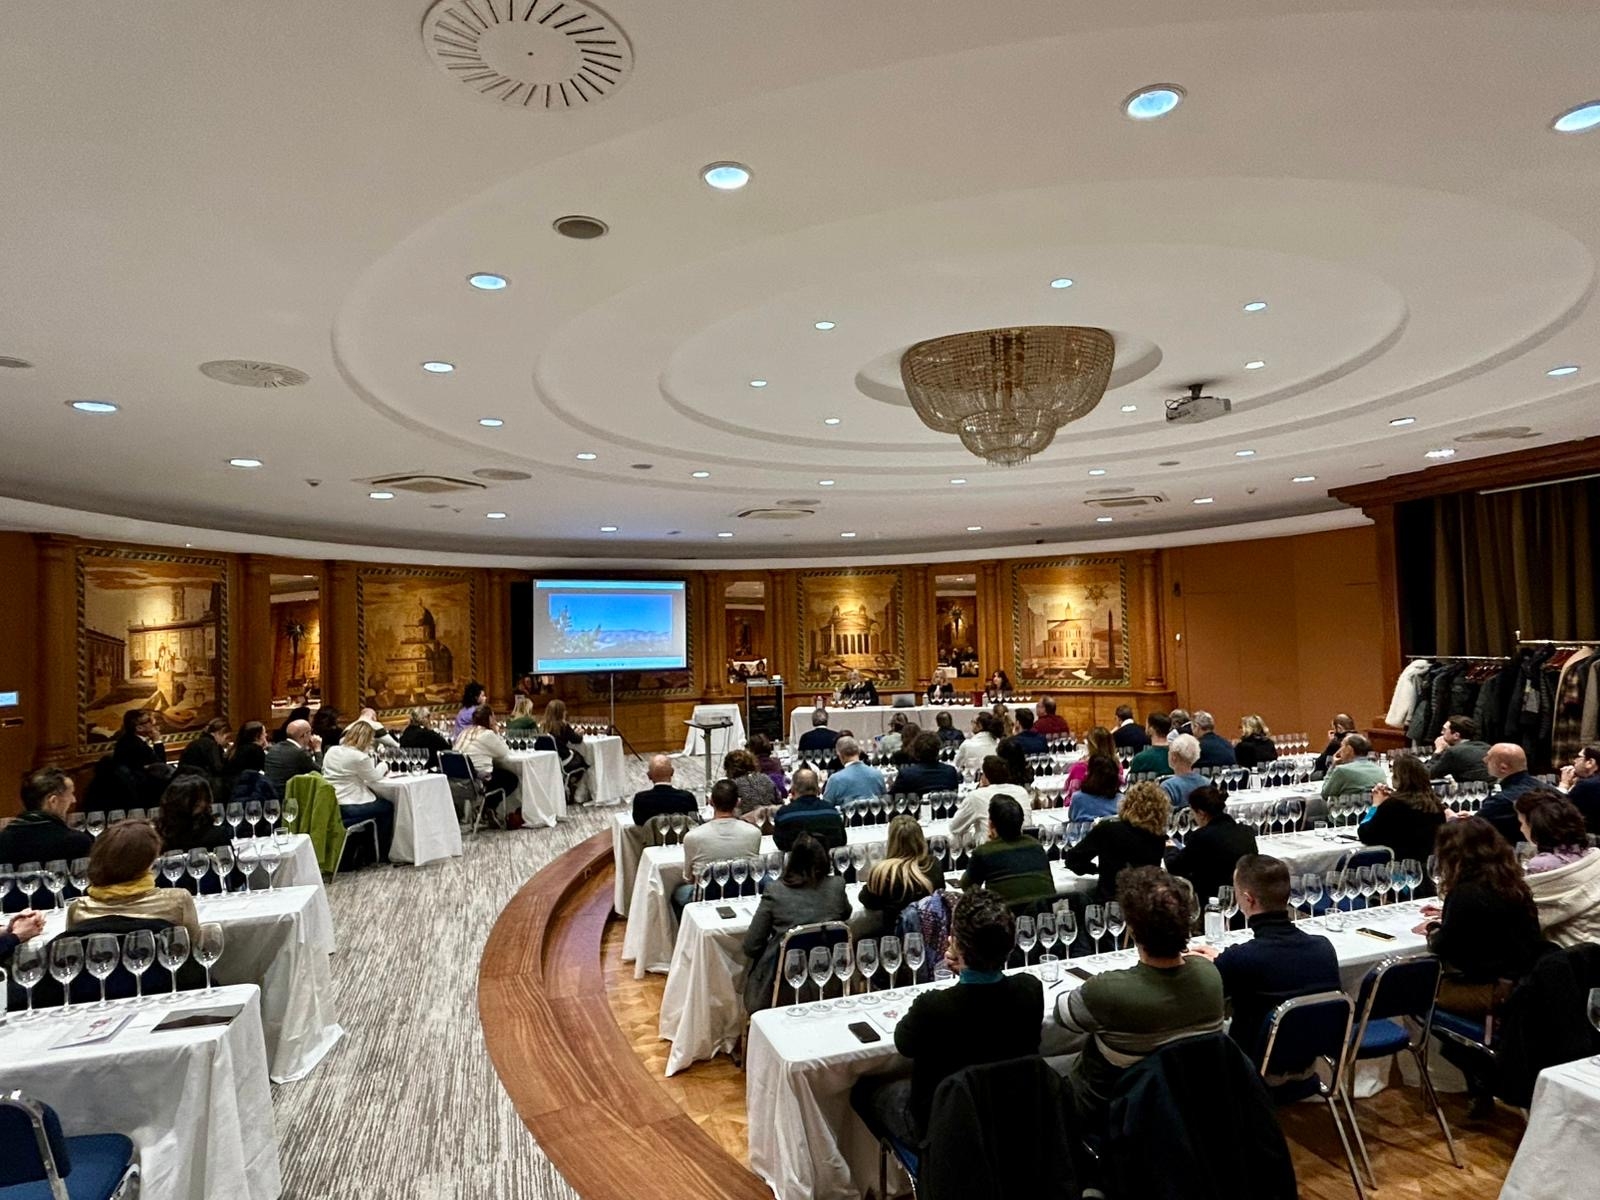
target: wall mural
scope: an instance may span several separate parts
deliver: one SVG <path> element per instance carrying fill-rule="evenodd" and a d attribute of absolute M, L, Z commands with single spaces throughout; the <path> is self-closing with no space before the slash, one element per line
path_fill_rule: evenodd
<path fill-rule="evenodd" d="M 320 698 L 320 601 L 313 599 L 272 603 L 270 607 L 274 638 L 272 692 L 274 701 L 287 698 L 294 704 Z"/>
<path fill-rule="evenodd" d="M 802 686 L 828 685 L 844 679 L 853 669 L 882 686 L 905 687 L 905 636 L 903 612 L 903 574 L 897 569 L 874 571 L 803 572 L 797 578 L 800 680 Z"/>
<path fill-rule="evenodd" d="M 1126 558 L 1121 556 L 1069 558 L 1012 566 L 1013 625 L 1015 684 L 1020 688 L 1062 688 L 1125 685 L 1130 682 L 1127 618 Z"/>
<path fill-rule="evenodd" d="M 363 568 L 356 575 L 358 668 L 362 704 L 376 708 L 381 715 L 395 716 L 416 705 L 457 706 L 465 683 L 476 676 L 476 574 L 385 568 Z"/>
<path fill-rule="evenodd" d="M 940 665 L 955 667 L 959 677 L 976 677 L 981 673 L 976 648 L 977 594 L 941 595 L 936 596 L 937 660 Z"/>
<path fill-rule="evenodd" d="M 226 711 L 228 564 L 226 558 L 83 546 L 76 549 L 80 753 L 101 749 L 120 732 L 124 712 L 138 708 L 152 711 L 160 736 L 178 742 L 190 740 L 210 719 Z"/>

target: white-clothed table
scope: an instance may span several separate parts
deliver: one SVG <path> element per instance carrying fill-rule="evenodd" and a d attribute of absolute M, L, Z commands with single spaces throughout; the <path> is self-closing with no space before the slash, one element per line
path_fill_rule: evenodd
<path fill-rule="evenodd" d="M 606 804 L 619 802 L 629 797 L 621 736 L 613 735 L 586 736 L 575 748 L 588 765 L 588 771 L 579 783 L 580 793 L 592 802 Z"/>
<path fill-rule="evenodd" d="M 691 720 L 698 722 L 731 721 L 730 726 L 711 731 L 713 763 L 718 763 L 725 754 L 744 745 L 746 734 L 741 707 L 736 704 L 696 704 L 692 711 Z M 701 730 L 686 726 L 686 733 L 683 754 L 704 759 L 705 745 Z"/>
<path fill-rule="evenodd" d="M 1500 1194 L 1500 1200 L 1561 1200 L 1593 1193 L 1600 1174 L 1600 1055 L 1548 1068 L 1537 1076 L 1528 1124 Z"/>
<path fill-rule="evenodd" d="M 453 797 L 446 776 L 436 773 L 405 773 L 389 775 L 371 786 L 376 794 L 393 802 L 395 810 L 394 833 L 388 861 L 418 865 L 460 856 L 463 852 L 461 834 Z"/>
<path fill-rule="evenodd" d="M 519 780 L 513 811 L 519 804 L 525 821 L 531 824 L 537 822 L 551 828 L 568 815 L 565 787 L 559 756 L 554 750 L 514 751 L 505 761 L 506 768 L 516 773 Z"/>
<path fill-rule="evenodd" d="M 325 939 L 329 954 L 335 951 L 333 920 L 321 872 L 308 834 L 293 834 L 279 841 L 281 858 L 276 876 L 270 882 L 278 889 L 305 887 L 315 889 L 315 894 L 308 906 L 309 923 L 319 940 Z M 251 886 L 265 890 L 269 886 L 269 875 L 259 867 L 251 876 Z M 236 854 L 240 841 L 236 840 L 234 844 Z"/>
<path fill-rule="evenodd" d="M 183 994 L 180 1004 L 141 1005 L 120 1000 L 107 1012 L 130 1011 L 133 1019 L 107 1041 L 87 1046 L 53 1048 L 71 1022 L 94 1014 L 81 1005 L 68 1016 L 52 1015 L 0 1025 L 0 1089 L 15 1090 L 55 1107 L 67 1136 L 115 1132 L 127 1135 L 135 1144 L 142 1173 L 142 1194 L 152 1200 L 276 1200 L 282 1188 L 257 988 L 241 986 Z M 152 1028 L 171 1013 L 243 1005 L 231 1023 L 155 1033 Z"/>
<path fill-rule="evenodd" d="M 746 1062 L 750 1165 L 781 1200 L 857 1200 L 877 1179 L 878 1146 L 849 1105 L 850 1086 L 863 1075 L 905 1068 L 906 1062 L 896 1055 L 885 1011 L 905 1011 L 912 997 L 909 988 L 902 1000 L 813 1017 L 814 1005 L 768 1010 L 753 1015 Z M 1421 920 L 1419 904 L 1406 904 L 1357 915 L 1351 926 L 1364 925 L 1396 935 L 1389 943 L 1349 931 L 1327 934 L 1338 954 L 1343 985 L 1352 993 L 1371 966 L 1391 955 L 1420 952 L 1426 941 L 1409 930 Z M 865 1019 L 887 1023 L 879 1042 L 862 1045 L 848 1029 L 848 1023 Z M 1092 972 L 1131 966 L 1135 953 L 1126 950 L 1092 966 L 1087 957 L 1072 961 Z M 1080 985 L 1075 977 L 1063 973 L 1059 985 L 1046 985 L 1047 1012 L 1064 992 Z M 1319 921 L 1306 928 L 1322 933 Z"/>
<path fill-rule="evenodd" d="M 920 705 L 901 707 L 880 704 L 851 707 L 828 707 L 828 727 L 836 731 L 849 730 L 858 738 L 877 738 L 887 732 L 890 720 L 895 713 L 903 714 L 925 732 L 935 731 L 938 712 L 950 712 L 955 728 L 964 734 L 970 731 L 971 723 L 977 713 L 985 710 L 972 705 Z M 791 711 L 789 725 L 790 742 L 797 744 L 801 736 L 813 727 L 814 706 L 802 706 Z"/>

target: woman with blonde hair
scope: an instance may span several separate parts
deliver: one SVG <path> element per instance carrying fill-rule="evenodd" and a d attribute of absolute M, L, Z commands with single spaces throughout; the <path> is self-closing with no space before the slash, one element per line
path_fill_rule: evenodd
<path fill-rule="evenodd" d="M 575 801 L 575 786 L 587 769 L 587 763 L 573 748 L 584 740 L 582 734 L 567 722 L 565 703 L 559 699 L 551 699 L 547 705 L 539 724 L 540 733 L 552 739 L 560 761 L 569 802 Z"/>
<path fill-rule="evenodd" d="M 386 765 L 371 758 L 374 735 L 373 726 L 359 718 L 345 729 L 339 744 L 326 750 L 323 756 L 322 775 L 334 788 L 343 821 L 346 826 L 371 818 L 375 821 L 378 836 L 380 859 L 387 859 L 394 829 L 394 806 L 392 801 L 378 797 L 371 789 L 372 784 L 382 780 L 387 774 Z"/>
<path fill-rule="evenodd" d="M 1155 783 L 1147 781 L 1132 785 L 1126 790 L 1119 816 L 1097 822 L 1078 845 L 1068 850 L 1065 859 L 1067 867 L 1079 875 L 1098 871 L 1097 902 L 1116 900 L 1116 878 L 1125 867 L 1160 866 L 1166 845 L 1171 805 L 1166 791 Z"/>
<path fill-rule="evenodd" d="M 1250 714 L 1240 718 L 1241 737 L 1234 747 L 1237 766 L 1247 768 L 1273 761 L 1279 756 L 1276 746 L 1270 737 L 1270 732 L 1259 715 Z"/>
<path fill-rule="evenodd" d="M 1082 788 L 1089 772 L 1089 760 L 1097 755 L 1109 758 L 1115 763 L 1117 759 L 1117 751 L 1113 737 L 1106 727 L 1098 725 L 1090 729 L 1086 738 L 1083 759 L 1072 765 L 1068 772 L 1065 795 L 1068 800 Z M 1123 782 L 1123 772 L 1118 766 L 1118 786 Z"/>
<path fill-rule="evenodd" d="M 859 922 L 851 922 L 858 936 L 874 937 L 893 932 L 900 913 L 906 907 L 944 888 L 945 882 L 942 867 L 931 855 L 923 832 L 915 817 L 903 814 L 894 818 L 888 825 L 886 855 L 868 874 L 858 898 L 865 912 Z"/>
<path fill-rule="evenodd" d="M 538 720 L 534 714 L 532 699 L 527 696 L 518 694 L 511 713 L 506 723 L 506 731 L 512 733 L 530 733 L 538 727 Z"/>

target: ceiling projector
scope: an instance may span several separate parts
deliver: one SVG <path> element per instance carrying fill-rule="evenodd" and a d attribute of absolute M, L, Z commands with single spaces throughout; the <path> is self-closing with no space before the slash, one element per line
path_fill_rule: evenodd
<path fill-rule="evenodd" d="M 1189 395 L 1165 400 L 1165 416 L 1168 423 L 1197 423 L 1219 417 L 1231 411 L 1231 399 L 1203 394 L 1206 383 L 1189 384 Z"/>

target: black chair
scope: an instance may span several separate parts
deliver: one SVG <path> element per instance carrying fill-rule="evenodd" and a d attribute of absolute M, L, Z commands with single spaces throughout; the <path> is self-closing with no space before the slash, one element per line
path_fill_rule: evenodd
<path fill-rule="evenodd" d="M 470 834 L 477 834 L 490 795 L 498 796 L 497 805 L 504 805 L 505 793 L 503 789 L 489 787 L 476 773 L 466 755 L 456 752 L 440 752 L 439 757 L 441 771 L 449 782 L 452 792 L 460 795 L 463 803 L 464 824 L 470 825 Z"/>
<path fill-rule="evenodd" d="M 1341 1143 L 1358 1200 L 1365 1200 L 1364 1187 L 1337 1103 L 1342 1100 L 1353 1129 L 1356 1124 L 1347 1089 L 1354 1005 L 1343 992 L 1330 991 L 1293 998 L 1277 1006 L 1269 1017 L 1260 1071 L 1263 1079 L 1299 1076 L 1268 1088 L 1274 1102 L 1280 1105 L 1316 1096 L 1325 1101 Z M 1328 1071 L 1328 1079 L 1310 1069 L 1320 1058 Z"/>
<path fill-rule="evenodd" d="M 0 1097 L 0 1192 L 17 1200 L 136 1200 L 140 1187 L 140 1170 L 134 1145 L 127 1136 L 116 1133 L 65 1136 L 54 1108 L 14 1091 Z"/>

